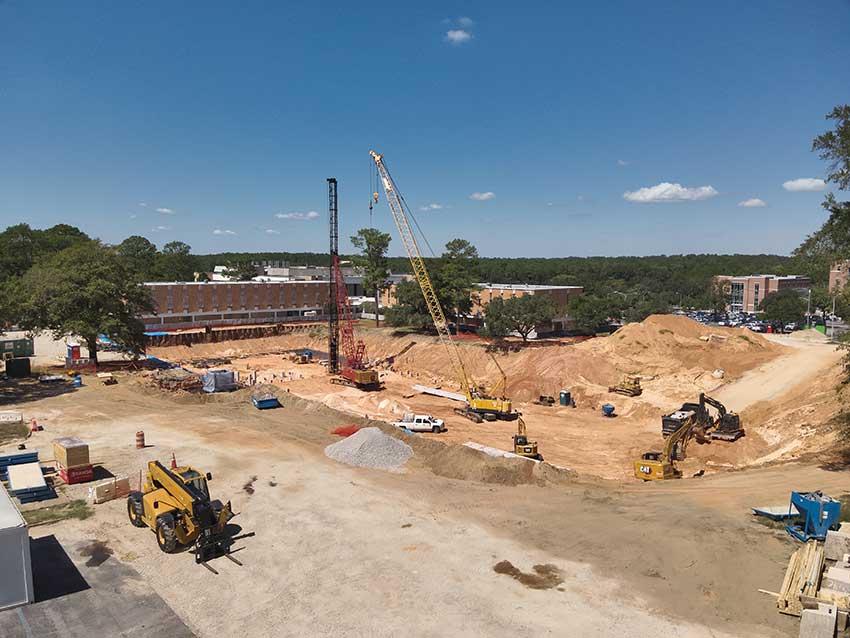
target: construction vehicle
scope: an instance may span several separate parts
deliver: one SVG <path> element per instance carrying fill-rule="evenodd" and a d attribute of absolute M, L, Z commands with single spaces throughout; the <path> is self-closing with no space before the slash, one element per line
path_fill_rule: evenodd
<path fill-rule="evenodd" d="M 234 516 L 229 501 L 225 506 L 219 500 L 210 500 L 208 482 L 213 477 L 189 466 L 178 466 L 168 469 L 158 461 L 150 461 L 144 485 L 142 491 L 131 491 L 127 500 L 127 509 L 130 522 L 137 527 L 148 527 L 155 532 L 159 548 L 166 553 L 174 553 L 187 546 L 191 546 L 197 563 L 205 563 L 212 558 L 220 556 L 228 556 L 232 540 L 225 532 L 226 523 Z"/>
<path fill-rule="evenodd" d="M 511 400 L 500 393 L 504 391 L 504 373 L 496 362 L 502 376 L 501 392 L 497 392 L 499 385 L 489 391 L 483 386 L 473 381 L 468 371 L 468 367 L 460 350 L 453 338 L 446 318 L 435 291 L 409 220 L 409 209 L 391 176 L 381 155 L 372 150 L 370 154 L 384 188 L 389 208 L 412 267 L 414 277 L 419 285 L 433 322 L 439 339 L 448 354 L 452 371 L 466 398 L 466 407 L 454 409 L 459 414 L 476 422 L 495 419 L 514 420 L 518 415 L 513 411 Z"/>
<path fill-rule="evenodd" d="M 555 398 L 550 395 L 539 395 L 537 399 L 533 401 L 534 404 L 549 407 L 553 406 L 555 403 Z"/>
<path fill-rule="evenodd" d="M 677 417 L 679 424 L 678 429 L 667 437 L 662 452 L 645 452 L 639 460 L 634 461 L 634 473 L 636 478 L 646 481 L 681 478 L 682 474 L 674 463 L 685 459 L 687 446 L 691 439 L 695 437 L 695 431 L 700 425 L 697 415 L 694 411 L 678 412 Z"/>
<path fill-rule="evenodd" d="M 290 361 L 300 365 L 312 363 L 313 361 L 313 352 L 308 349 L 305 350 L 293 352 L 289 354 L 289 359 Z"/>
<path fill-rule="evenodd" d="M 353 315 L 342 270 L 338 253 L 338 227 L 337 182 L 335 178 L 328 178 L 331 255 L 330 291 L 329 308 L 329 363 L 328 370 L 332 374 L 331 383 L 353 387 L 367 391 L 382 389 L 378 371 L 369 366 L 365 342 L 355 338 Z M 339 361 L 338 350 L 341 344 L 344 357 L 344 364 Z"/>
<path fill-rule="evenodd" d="M 538 452 L 538 445 L 536 441 L 530 441 L 527 436 L 527 431 L 525 423 L 520 414 L 517 414 L 517 434 L 513 436 L 513 440 L 514 454 L 535 460 L 542 461 L 543 457 Z"/>
<path fill-rule="evenodd" d="M 620 383 L 615 386 L 609 386 L 608 391 L 612 393 L 616 393 L 628 396 L 635 397 L 642 394 L 642 389 L 640 383 L 640 377 L 631 375 L 625 375 Z"/>
<path fill-rule="evenodd" d="M 672 413 L 662 416 L 662 436 L 667 437 L 678 429 L 681 418 L 679 414 L 693 412 L 698 423 L 698 431 L 703 439 L 710 440 L 720 440 L 732 442 L 745 435 L 745 430 L 741 427 L 739 415 L 733 412 L 728 412 L 725 406 L 718 400 L 701 393 L 698 403 L 684 403 L 680 409 Z M 717 417 L 713 419 L 705 405 L 713 407 L 717 412 Z"/>

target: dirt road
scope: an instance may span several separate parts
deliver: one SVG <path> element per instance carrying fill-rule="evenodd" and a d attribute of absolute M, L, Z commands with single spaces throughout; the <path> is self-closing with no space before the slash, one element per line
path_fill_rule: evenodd
<path fill-rule="evenodd" d="M 780 335 L 766 335 L 771 340 L 794 349 L 787 354 L 750 371 L 732 384 L 725 385 L 712 394 L 721 401 L 739 412 L 759 402 L 775 399 L 793 388 L 810 380 L 838 363 L 844 353 L 836 349 L 835 345 L 824 342 L 797 340 Z"/>

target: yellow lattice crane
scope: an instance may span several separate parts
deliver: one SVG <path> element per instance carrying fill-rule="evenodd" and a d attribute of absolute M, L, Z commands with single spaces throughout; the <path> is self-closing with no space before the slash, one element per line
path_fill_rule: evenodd
<path fill-rule="evenodd" d="M 449 357 L 454 375 L 460 384 L 467 399 L 467 407 L 455 411 L 479 423 L 484 418 L 496 418 L 511 420 L 517 418 L 517 413 L 512 410 L 511 400 L 488 393 L 484 387 L 474 383 L 469 375 L 467 366 L 460 349 L 452 337 L 448 323 L 433 286 L 408 217 L 406 205 L 383 160 L 383 155 L 370 151 L 385 191 L 388 205 L 413 270 L 413 274 L 419 285 L 439 338 Z"/>

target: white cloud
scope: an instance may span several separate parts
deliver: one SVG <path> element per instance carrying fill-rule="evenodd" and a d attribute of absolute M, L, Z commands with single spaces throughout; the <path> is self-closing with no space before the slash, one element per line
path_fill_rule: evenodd
<path fill-rule="evenodd" d="M 464 16 L 458 18 L 456 22 L 459 26 L 468 28 L 474 26 L 474 21 L 468 17 Z"/>
<path fill-rule="evenodd" d="M 143 207 L 147 207 L 148 205 L 148 204 L 144 202 L 140 202 L 139 205 L 139 206 Z"/>
<path fill-rule="evenodd" d="M 437 203 L 431 203 L 421 207 L 418 209 L 423 212 L 438 210 L 441 210 L 445 207 L 441 204 Z"/>
<path fill-rule="evenodd" d="M 265 229 L 264 233 L 274 235 L 279 235 L 280 233 L 280 231 L 273 229 Z"/>
<path fill-rule="evenodd" d="M 464 29 L 451 29 L 446 32 L 445 38 L 448 43 L 455 45 L 459 45 L 468 42 L 474 37 L 470 32 Z"/>
<path fill-rule="evenodd" d="M 156 211 L 162 214 L 171 215 L 176 213 L 173 209 L 162 207 L 156 209 Z"/>
<path fill-rule="evenodd" d="M 314 211 L 305 212 L 276 213 L 275 217 L 279 219 L 296 220 L 312 220 L 316 219 L 320 216 L 318 212 Z"/>
<path fill-rule="evenodd" d="M 169 226 L 160 225 L 153 228 L 152 231 L 155 232 L 167 231 L 171 229 Z"/>
<path fill-rule="evenodd" d="M 826 184 L 823 179 L 813 178 L 797 178 L 799 179 L 790 180 L 783 183 L 783 188 L 788 191 L 797 192 L 808 192 L 821 191 L 826 188 Z"/>
<path fill-rule="evenodd" d="M 237 233 L 231 230 L 227 229 L 217 229 L 213 230 L 213 235 L 226 235 L 233 236 L 237 234 Z"/>
<path fill-rule="evenodd" d="M 631 163 L 629 161 L 618 159 L 617 161 L 617 165 L 623 167 L 627 166 Z"/>
<path fill-rule="evenodd" d="M 738 205 L 740 207 L 745 207 L 749 208 L 758 207 L 763 207 L 767 206 L 766 202 L 759 198 L 752 198 L 739 202 Z"/>
<path fill-rule="evenodd" d="M 655 186 L 641 188 L 636 191 L 625 192 L 623 198 L 628 201 L 639 203 L 673 202 L 684 201 L 697 201 L 707 199 L 718 195 L 718 191 L 711 186 L 704 186 L 689 188 L 677 183 L 663 182 Z"/>
<path fill-rule="evenodd" d="M 129 216 L 130 219 L 136 219 L 138 215 L 131 213 Z"/>
<path fill-rule="evenodd" d="M 475 192 L 470 195 L 469 199 L 477 201 L 486 201 L 491 200 L 495 198 L 495 193 L 490 191 L 485 192 Z"/>

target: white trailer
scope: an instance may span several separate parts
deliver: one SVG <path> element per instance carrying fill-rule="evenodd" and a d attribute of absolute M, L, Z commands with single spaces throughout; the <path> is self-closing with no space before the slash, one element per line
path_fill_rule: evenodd
<path fill-rule="evenodd" d="M 26 522 L 4 487 L 0 483 L 0 576 L 0 610 L 7 610 L 34 602 L 34 595 L 30 555 L 30 542 Z"/>

